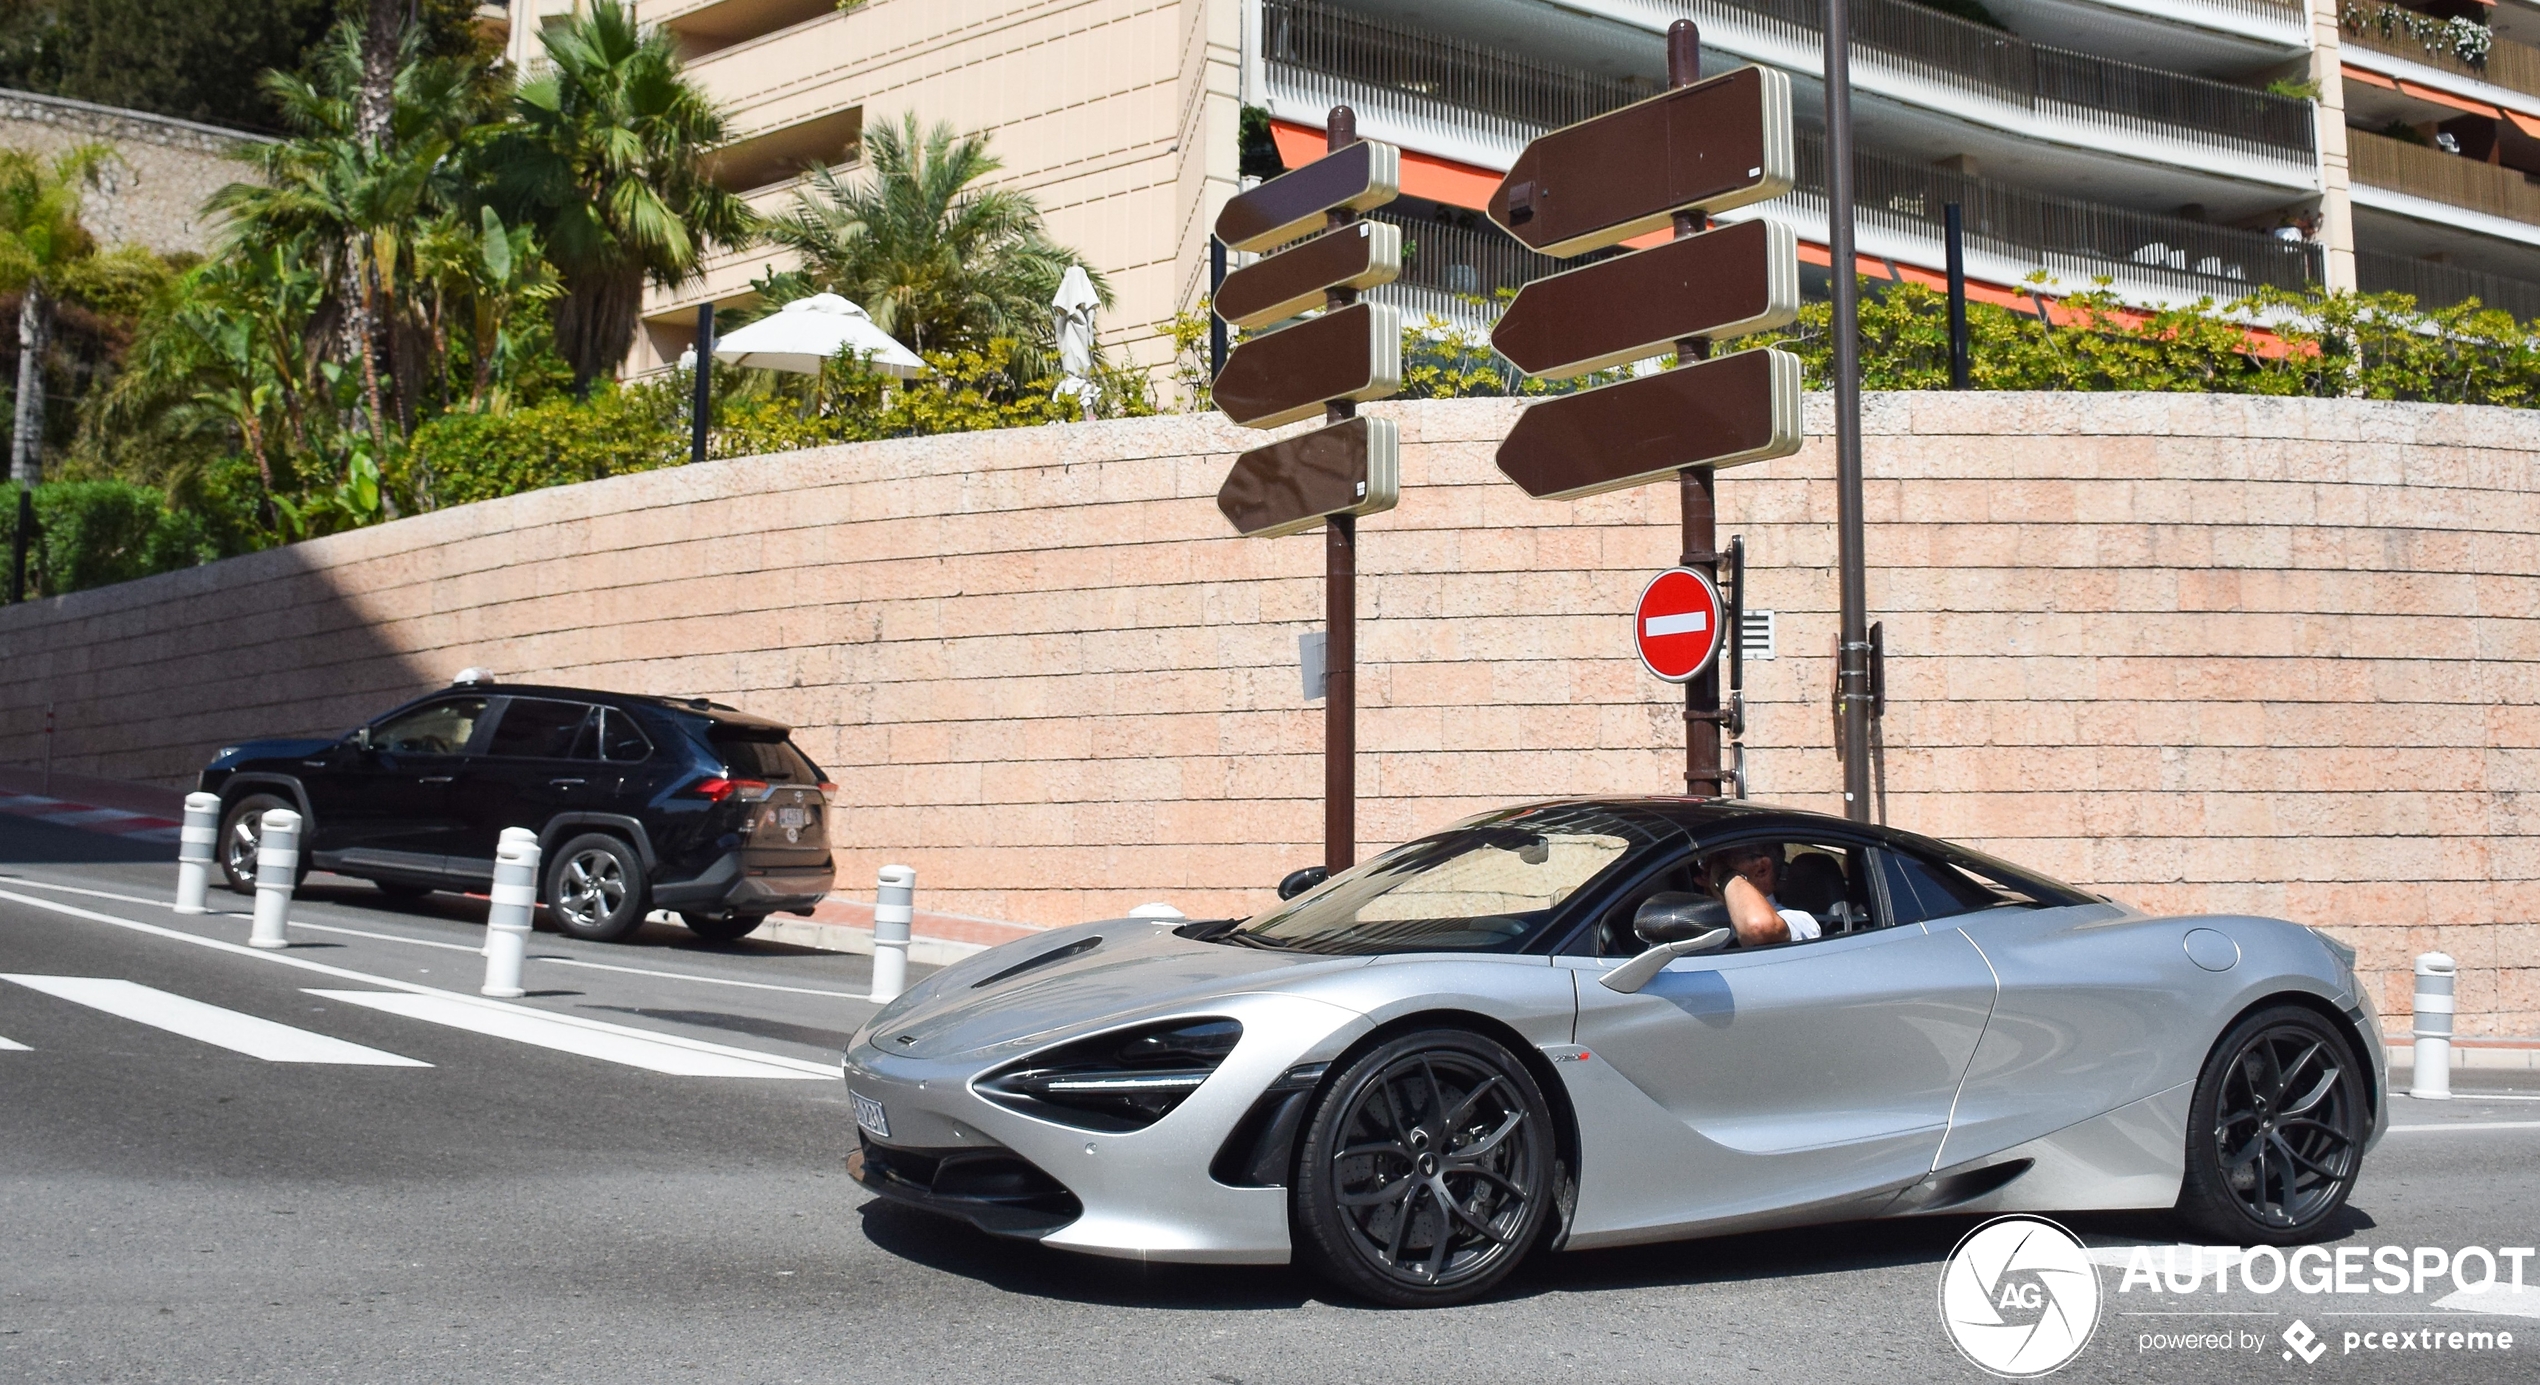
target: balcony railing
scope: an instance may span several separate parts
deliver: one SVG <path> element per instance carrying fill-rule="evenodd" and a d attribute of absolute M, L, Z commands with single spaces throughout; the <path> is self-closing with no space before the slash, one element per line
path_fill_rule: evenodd
<path fill-rule="evenodd" d="M 2350 127 L 2348 134 L 2350 176 L 2358 183 L 2540 226 L 2540 188 L 2518 172 Z"/>
<path fill-rule="evenodd" d="M 2503 309 L 2525 323 L 2540 320 L 2540 284 L 2367 250 L 2356 251 L 2358 286 L 2364 292 L 2399 292 L 2413 295 L 2423 309 L 2449 308 L 2473 297 L 2486 307 Z"/>
<path fill-rule="evenodd" d="M 2119 124 L 2197 142 L 2252 150 L 2276 157 L 2310 158 L 2316 149 L 2313 110 L 2308 101 L 2042 45 L 1900 0 L 1853 0 L 1854 44 L 1876 62 L 2018 107 Z M 1679 0 L 1687 13 L 1701 19 L 1707 11 L 1728 19 L 1760 24 L 1801 47 L 1822 47 L 1824 0 Z"/>
<path fill-rule="evenodd" d="M 2429 44 L 2409 31 L 2410 23 L 2424 24 L 2430 17 L 2404 7 L 2361 0 L 2350 0 L 2341 14 L 2341 38 L 2359 46 L 2446 71 L 2468 76 L 2527 94 L 2540 95 L 2540 49 L 2492 35 L 2485 58 L 2473 62 L 2441 46 Z"/>

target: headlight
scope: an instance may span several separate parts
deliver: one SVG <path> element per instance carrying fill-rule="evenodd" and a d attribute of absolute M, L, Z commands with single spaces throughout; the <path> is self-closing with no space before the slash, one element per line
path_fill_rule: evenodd
<path fill-rule="evenodd" d="M 1232 1018 L 1180 1019 L 1100 1035 L 1051 1049 L 985 1075 L 973 1084 L 979 1095 L 1016 1111 L 1061 1124 L 1108 1132 L 1134 1131 L 1154 1124 L 1194 1092 L 1232 1051 L 1243 1030 Z"/>

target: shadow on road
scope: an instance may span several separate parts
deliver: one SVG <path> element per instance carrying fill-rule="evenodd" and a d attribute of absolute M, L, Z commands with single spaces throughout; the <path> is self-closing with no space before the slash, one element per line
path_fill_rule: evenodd
<path fill-rule="evenodd" d="M 67 827 L 15 815 L 0 815 L 0 864 L 18 865 L 61 864 L 135 863 L 173 861 L 175 851 L 174 843 L 148 842 Z"/>

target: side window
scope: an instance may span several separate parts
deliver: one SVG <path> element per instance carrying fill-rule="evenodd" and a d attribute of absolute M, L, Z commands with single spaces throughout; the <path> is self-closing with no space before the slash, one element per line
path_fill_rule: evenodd
<path fill-rule="evenodd" d="M 1889 850 L 1880 853 L 1895 924 L 1906 924 L 1953 917 L 2005 904 L 2023 903 L 1989 887 L 1948 863 Z"/>
<path fill-rule="evenodd" d="M 601 757 L 611 762 L 635 762 L 649 758 L 653 749 L 650 740 L 629 713 L 613 708 L 603 708 L 600 741 Z"/>
<path fill-rule="evenodd" d="M 505 709 L 487 751 L 496 757 L 571 758 L 583 728 L 597 710 L 586 704 L 534 698 L 512 698 Z"/>
<path fill-rule="evenodd" d="M 488 702 L 484 697 L 469 697 L 443 700 L 410 710 L 374 728 L 370 742 L 375 749 L 406 754 L 458 754 L 465 749 Z"/>
<path fill-rule="evenodd" d="M 1702 889 L 1716 894 L 1735 875 L 1758 887 L 1790 926 L 1793 942 L 1869 931 L 1877 926 L 1871 903 L 1868 852 L 1846 844 L 1796 840 L 1735 843 L 1704 855 L 1699 883 Z"/>

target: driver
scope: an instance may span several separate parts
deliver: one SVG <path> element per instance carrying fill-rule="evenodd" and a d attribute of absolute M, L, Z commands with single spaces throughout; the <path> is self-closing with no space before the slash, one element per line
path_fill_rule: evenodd
<path fill-rule="evenodd" d="M 1758 946 L 1821 938 L 1821 925 L 1810 912 L 1780 906 L 1774 896 L 1780 862 L 1780 852 L 1768 844 L 1751 844 L 1728 848 L 1710 857 L 1705 864 L 1705 880 L 1726 906 L 1740 946 Z"/>

